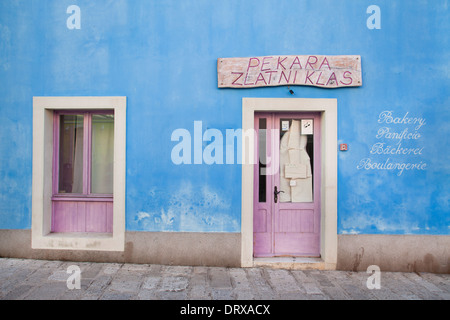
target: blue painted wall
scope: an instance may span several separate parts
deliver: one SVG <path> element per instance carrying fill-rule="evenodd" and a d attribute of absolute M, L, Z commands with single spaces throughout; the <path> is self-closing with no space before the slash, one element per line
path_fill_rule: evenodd
<path fill-rule="evenodd" d="M 338 153 L 338 233 L 417 234 L 450 234 L 449 153 L 449 125 L 450 53 L 448 39 L 450 20 L 447 1 L 377 1 L 329 0 L 312 1 L 238 0 L 91 1 L 83 0 L 2 0 L 0 8 L 0 229 L 27 229 L 31 227 L 32 96 L 120 95 L 128 97 L 127 130 L 126 230 L 151 231 L 187 231 L 240 232 L 241 184 L 241 169 L 239 165 L 173 165 L 170 155 L 176 143 L 171 141 L 171 133 L 178 128 L 185 128 L 193 132 L 194 120 L 203 121 L 203 128 L 234 129 L 241 127 L 241 98 L 246 97 L 291 97 L 286 87 L 278 87 L 238 90 L 217 88 L 216 58 L 273 55 L 319 54 L 336 55 L 357 54 L 362 56 L 363 87 L 331 90 L 309 87 L 294 87 L 295 97 L 338 98 L 339 143 L 348 143 L 350 151 Z M 416 131 L 412 125 L 378 123 L 382 111 L 392 111 L 395 117 L 425 118 L 426 122 L 418 131 L 420 139 L 401 141 L 402 148 L 423 148 L 421 155 L 399 156 L 374 155 L 369 152 L 375 143 L 395 146 L 396 140 L 376 137 L 380 128 L 389 127 L 391 131 Z M 357 168 L 365 157 L 373 162 L 426 163 L 426 170 L 404 170 L 400 176 L 398 170 L 369 170 Z M 373 3 L 381 8 L 381 30 L 371 30 L 366 27 L 367 7 Z M 70 30 L 66 27 L 67 9 L 73 3 L 81 8 L 81 30 Z"/>

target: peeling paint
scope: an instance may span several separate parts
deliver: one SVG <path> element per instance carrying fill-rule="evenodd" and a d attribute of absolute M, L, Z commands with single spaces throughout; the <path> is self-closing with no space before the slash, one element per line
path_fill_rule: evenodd
<path fill-rule="evenodd" d="M 238 232 L 240 224 L 238 219 L 233 218 L 229 212 L 231 205 L 230 201 L 222 197 L 208 186 L 203 186 L 200 192 L 196 191 L 192 183 L 186 182 L 179 190 L 173 191 L 167 201 L 167 205 L 156 210 L 141 211 L 136 213 L 134 216 L 133 226 L 143 231 L 177 231 L 188 232 L 197 231 Z M 153 192 L 158 195 L 158 190 Z"/>

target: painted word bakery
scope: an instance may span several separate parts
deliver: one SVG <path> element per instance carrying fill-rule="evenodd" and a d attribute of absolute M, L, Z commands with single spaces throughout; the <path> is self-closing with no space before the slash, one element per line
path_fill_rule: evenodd
<path fill-rule="evenodd" d="M 79 261 L 234 267 L 262 266 L 305 269 L 366 271 L 369 266 L 376 265 L 383 271 L 450 273 L 449 109 L 448 42 L 443 35 L 450 33 L 450 14 L 445 1 L 376 1 L 368 3 L 353 1 L 258 0 L 240 1 L 173 0 L 161 1 L 5 1 L 0 2 L 0 257 Z"/>

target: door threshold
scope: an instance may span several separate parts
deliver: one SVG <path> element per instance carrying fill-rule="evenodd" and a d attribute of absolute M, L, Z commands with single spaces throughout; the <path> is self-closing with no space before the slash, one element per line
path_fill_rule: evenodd
<path fill-rule="evenodd" d="M 253 267 L 266 267 L 276 269 L 303 270 L 324 270 L 328 269 L 325 263 L 321 258 L 303 257 L 266 257 L 262 258 L 253 258 Z"/>

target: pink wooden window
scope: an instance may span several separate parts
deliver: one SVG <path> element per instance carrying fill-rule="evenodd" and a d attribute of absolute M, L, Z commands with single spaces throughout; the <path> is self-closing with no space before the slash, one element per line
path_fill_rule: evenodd
<path fill-rule="evenodd" d="M 52 222 L 52 232 L 81 232 L 112 233 L 113 205 L 113 175 L 114 133 L 114 116 L 113 111 L 79 111 L 55 111 L 54 116 L 54 134 L 53 171 Z"/>

